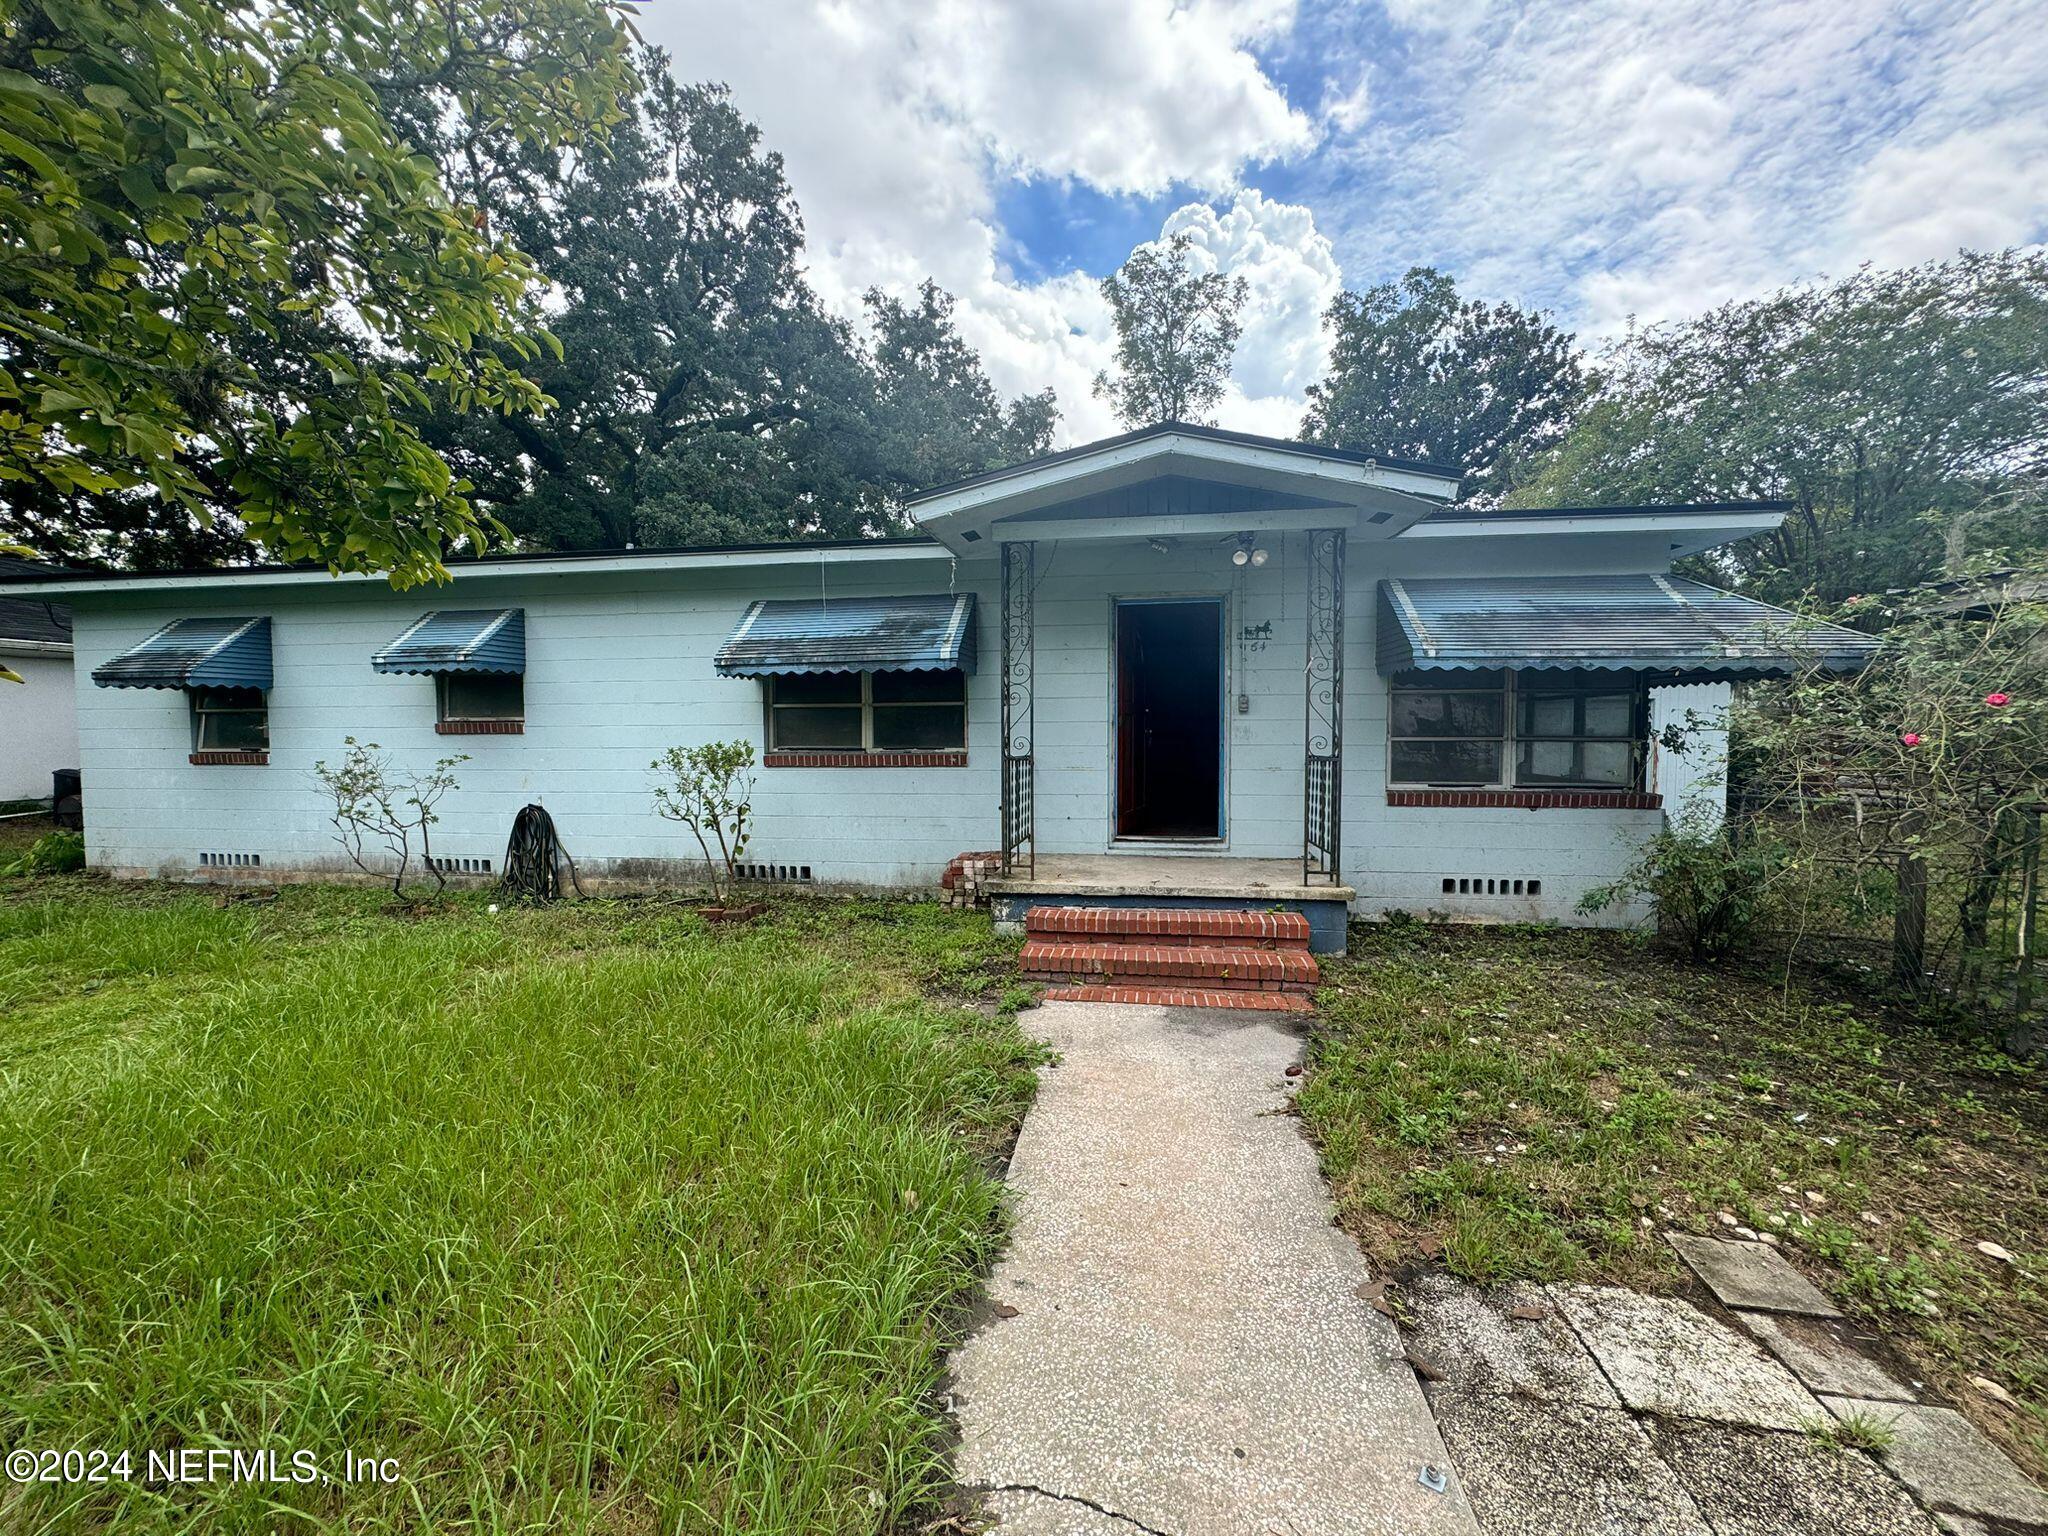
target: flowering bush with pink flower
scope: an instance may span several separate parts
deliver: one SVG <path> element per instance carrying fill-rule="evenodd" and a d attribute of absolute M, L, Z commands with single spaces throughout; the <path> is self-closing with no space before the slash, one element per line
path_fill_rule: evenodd
<path fill-rule="evenodd" d="M 1822 925 L 1810 902 L 1825 881 L 1867 903 L 1873 890 L 1889 891 L 1904 853 L 1926 873 L 1928 961 L 1965 971 L 2009 942 L 1993 922 L 1994 898 L 2039 857 L 2040 807 L 2048 804 L 2048 605 L 2029 596 L 2048 589 L 2046 572 L 1937 593 L 1884 607 L 1863 599 L 1839 617 L 1875 631 L 1881 648 L 1864 672 L 1844 676 L 1816 669 L 1788 679 L 1747 685 L 1736 714 L 1736 759 L 1746 806 L 1808 852 L 1789 865 L 1813 882 L 1793 903 L 1808 903 L 1787 922 Z"/>

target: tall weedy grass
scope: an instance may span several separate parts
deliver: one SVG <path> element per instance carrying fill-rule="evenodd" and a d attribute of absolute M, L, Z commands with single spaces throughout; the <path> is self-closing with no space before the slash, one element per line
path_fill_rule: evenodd
<path fill-rule="evenodd" d="M 1031 1053 L 1012 1023 L 921 999 L 909 982 L 936 951 L 988 943 L 949 916 L 804 918 L 740 935 L 464 908 L 414 923 L 292 892 L 280 914 L 220 912 L 194 898 L 135 909 L 82 893 L 0 913 L 0 1448 L 194 1446 L 307 1450 L 337 1474 L 345 1452 L 397 1458 L 397 1485 L 220 1484 L 0 1490 L 0 1528 L 13 1530 L 872 1531 L 904 1519 L 944 1480 L 940 1426 L 930 1401 L 951 1316 L 1000 1236 L 999 1187 L 985 1160 L 1029 1095 Z"/>

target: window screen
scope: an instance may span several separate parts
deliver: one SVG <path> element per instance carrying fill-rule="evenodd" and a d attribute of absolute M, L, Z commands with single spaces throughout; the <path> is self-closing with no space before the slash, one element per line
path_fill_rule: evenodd
<path fill-rule="evenodd" d="M 881 751 L 916 750 L 962 750 L 966 746 L 965 677 L 959 670 L 810 674 L 774 677 L 768 681 L 770 750 Z"/>
<path fill-rule="evenodd" d="M 193 751 L 267 751 L 267 704 L 264 692 L 251 688 L 201 688 L 190 691 Z"/>
<path fill-rule="evenodd" d="M 446 722 L 505 720 L 524 720 L 523 677 L 516 674 L 463 672 L 438 674 L 439 720 Z"/>

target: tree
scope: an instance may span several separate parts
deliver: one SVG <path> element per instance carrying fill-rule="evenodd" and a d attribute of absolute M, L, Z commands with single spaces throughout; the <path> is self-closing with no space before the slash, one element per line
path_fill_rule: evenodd
<path fill-rule="evenodd" d="M 1429 267 L 1411 268 L 1401 280 L 1338 295 L 1324 315 L 1333 343 L 1326 380 L 1311 387 L 1302 432 L 1310 440 L 1457 466 L 1480 495 L 1497 491 L 1517 465 L 1561 440 L 1587 389 L 1575 340 L 1537 313 L 1503 302 L 1491 305 L 1460 296 L 1451 277 Z"/>
<path fill-rule="evenodd" d="M 246 0 L 17 0 L 0 20 L 0 461 L 8 529 L 51 554 L 101 554 L 129 539 L 164 541 L 162 524 L 235 525 L 273 557 L 390 573 L 401 584 L 434 577 L 449 545 L 480 545 L 490 532 L 453 474 L 407 419 L 432 397 L 450 410 L 530 415 L 546 402 L 525 368 L 547 350 L 534 265 L 475 208 L 461 204 L 408 126 L 431 122 L 448 143 L 482 132 L 537 153 L 591 142 L 615 116 L 630 79 L 623 21 L 609 0 L 440 0 L 400 7 L 322 0 L 279 7 Z"/>
<path fill-rule="evenodd" d="M 2048 257 L 2009 250 L 1890 271 L 1865 269 L 1843 282 L 1729 304 L 1696 319 L 1634 332 L 1602 358 L 1595 397 L 1568 437 L 1512 498 L 1523 505 L 1769 498 L 1793 503 L 1784 527 L 1726 552 L 1714 574 L 1781 602 L 1809 590 L 1827 601 L 1912 585 L 1937 573 L 1950 558 L 1948 530 L 1967 516 L 1962 545 L 2023 551 L 2048 547 L 2037 505 L 2020 496 L 1982 517 L 1988 499 L 2048 467 L 2048 392 L 2041 387 L 2043 357 L 2048 357 Z"/>
<path fill-rule="evenodd" d="M 737 864 L 744 856 L 751 837 L 754 749 L 749 741 L 708 742 L 692 748 L 672 747 L 650 765 L 650 788 L 657 815 L 687 826 L 700 846 L 714 902 L 724 902 L 738 879 Z"/>
<path fill-rule="evenodd" d="M 928 283 L 915 306 L 869 294 L 877 338 L 872 360 L 847 325 L 826 315 L 802 274 L 803 225 L 781 163 L 721 86 L 677 84 L 664 54 L 648 49 L 640 63 L 646 86 L 601 157 L 569 158 L 549 172 L 520 157 L 499 165 L 486 144 L 465 158 L 562 299 L 553 324 L 565 354 L 535 371 L 558 407 L 543 417 L 477 418 L 438 413 L 427 432 L 477 486 L 476 497 L 531 543 L 572 548 L 866 535 L 897 526 L 892 501 L 907 490 L 997 463 L 1016 445 L 1028 452 L 1048 441 L 1054 412 L 1049 394 L 1002 406 L 974 354 L 952 329 L 950 297 Z"/>
<path fill-rule="evenodd" d="M 864 296 L 873 330 L 872 356 L 876 379 L 875 420 L 882 471 L 892 491 L 903 494 L 1048 452 L 1059 413 L 1051 388 L 1003 404 L 985 372 L 979 357 L 959 335 L 952 322 L 953 298 L 929 278 L 920 286 L 914 307 L 873 288 Z"/>
<path fill-rule="evenodd" d="M 366 874 L 381 878 L 385 872 L 373 866 L 367 845 L 371 838 L 381 843 L 394 861 L 390 873 L 394 895 L 402 896 L 411 864 L 413 839 L 417 835 L 420 857 L 435 882 L 437 894 L 446 889 L 445 869 L 431 855 L 431 827 L 438 822 L 437 803 L 458 787 L 454 770 L 470 759 L 464 753 L 438 759 L 427 772 L 400 774 L 377 743 L 361 744 L 351 735 L 343 742 L 347 749 L 340 763 L 332 768 L 324 759 L 316 762 L 311 775 L 333 803 L 329 818 L 336 829 L 336 840 L 352 863 Z"/>
<path fill-rule="evenodd" d="M 1246 281 L 1216 272 L 1196 273 L 1189 257 L 1193 239 L 1183 231 L 1160 243 L 1141 246 L 1100 288 L 1111 307 L 1116 337 L 1116 373 L 1098 373 L 1093 394 L 1109 401 L 1127 429 L 1162 421 L 1204 422 L 1221 398 L 1241 329 L 1238 317 L 1248 293 Z"/>
<path fill-rule="evenodd" d="M 722 87 L 676 83 L 664 54 L 650 48 L 640 62 L 646 85 L 602 154 L 563 162 L 552 185 L 484 164 L 478 172 L 505 193 L 507 223 L 538 259 L 560 298 L 561 358 L 542 363 L 537 376 L 558 405 L 547 417 L 439 417 L 431 432 L 478 487 L 478 496 L 530 542 L 553 547 L 618 547 L 871 532 L 886 518 L 881 496 L 867 481 L 865 426 L 872 389 L 848 328 L 824 315 L 801 275 L 802 225 L 778 155 L 768 153 Z"/>

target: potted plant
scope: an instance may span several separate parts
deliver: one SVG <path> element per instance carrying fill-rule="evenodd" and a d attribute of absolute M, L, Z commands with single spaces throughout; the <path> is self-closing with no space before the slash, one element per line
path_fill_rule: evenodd
<path fill-rule="evenodd" d="M 754 749 L 748 741 L 713 742 L 690 748 L 673 747 L 650 765 L 652 794 L 658 815 L 689 827 L 702 850 L 713 901 L 698 911 L 712 922 L 749 920 L 765 909 L 760 902 L 735 904 L 730 900 L 737 877 L 737 863 L 743 856 L 751 834 L 751 797 L 754 786 Z"/>

